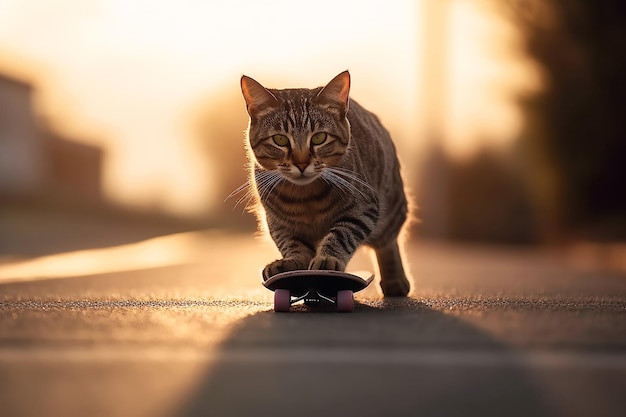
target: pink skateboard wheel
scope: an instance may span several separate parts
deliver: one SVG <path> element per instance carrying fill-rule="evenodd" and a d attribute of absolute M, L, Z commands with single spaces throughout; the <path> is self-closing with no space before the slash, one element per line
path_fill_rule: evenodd
<path fill-rule="evenodd" d="M 353 292 L 349 290 L 342 290 L 337 292 L 337 310 L 341 312 L 352 312 L 354 309 L 354 299 Z"/>
<path fill-rule="evenodd" d="M 274 293 L 274 312 L 288 312 L 290 308 L 290 304 L 291 298 L 290 291 L 285 289 L 277 289 Z"/>

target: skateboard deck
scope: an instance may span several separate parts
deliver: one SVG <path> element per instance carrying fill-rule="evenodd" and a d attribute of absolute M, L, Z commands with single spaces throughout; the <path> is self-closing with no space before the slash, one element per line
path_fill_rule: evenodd
<path fill-rule="evenodd" d="M 368 272 L 359 272 L 351 273 L 323 270 L 298 270 L 281 273 L 271 277 L 262 284 L 274 292 L 274 311 L 279 312 L 287 312 L 292 304 L 302 301 L 309 306 L 317 306 L 323 304 L 331 304 L 336 305 L 338 311 L 348 312 L 353 311 L 354 305 L 353 293 L 365 288 L 372 282 L 374 275 Z"/>

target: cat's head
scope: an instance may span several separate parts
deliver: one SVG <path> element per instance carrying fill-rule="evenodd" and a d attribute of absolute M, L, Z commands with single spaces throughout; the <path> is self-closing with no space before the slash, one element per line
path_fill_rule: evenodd
<path fill-rule="evenodd" d="M 286 89 L 282 90 L 268 89 L 248 76 L 241 77 L 241 86 L 250 119 L 248 134 L 249 145 L 256 161 L 263 168 L 270 171 L 278 171 L 288 180 L 295 184 L 302 185 L 311 183 L 321 175 L 325 168 L 336 166 L 346 152 L 350 139 L 350 127 L 346 117 L 349 104 L 350 74 L 346 71 L 339 74 L 324 87 L 313 89 Z"/>

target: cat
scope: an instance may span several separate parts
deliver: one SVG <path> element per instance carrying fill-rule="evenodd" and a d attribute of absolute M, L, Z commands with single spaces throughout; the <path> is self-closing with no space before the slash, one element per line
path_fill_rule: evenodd
<path fill-rule="evenodd" d="M 408 205 L 395 148 L 390 136 L 377 117 L 349 98 L 351 78 L 348 71 L 343 71 L 325 86 L 312 89 L 268 89 L 250 77 L 241 76 L 241 88 L 249 117 L 246 145 L 250 161 L 250 181 L 256 191 L 254 197 L 261 206 L 257 213 L 260 222 L 265 222 L 270 235 L 283 257 L 268 264 L 263 271 L 264 280 L 280 272 L 303 269 L 343 270 L 360 244 L 373 248 L 379 265 L 380 283 L 384 296 L 407 296 L 411 288 L 403 265 L 399 237 L 408 217 Z"/>

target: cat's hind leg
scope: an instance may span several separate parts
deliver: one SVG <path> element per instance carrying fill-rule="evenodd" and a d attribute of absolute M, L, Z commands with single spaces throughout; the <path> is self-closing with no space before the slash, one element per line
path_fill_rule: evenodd
<path fill-rule="evenodd" d="M 411 287 L 410 283 L 405 273 L 399 246 L 395 239 L 383 246 L 374 247 L 381 277 L 380 284 L 385 297 L 404 297 L 409 294 Z"/>

